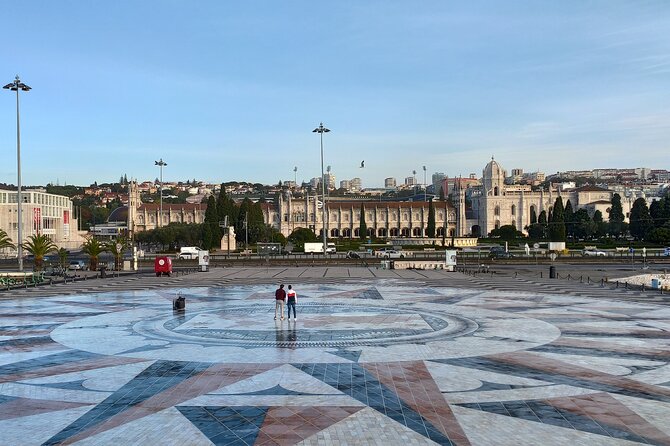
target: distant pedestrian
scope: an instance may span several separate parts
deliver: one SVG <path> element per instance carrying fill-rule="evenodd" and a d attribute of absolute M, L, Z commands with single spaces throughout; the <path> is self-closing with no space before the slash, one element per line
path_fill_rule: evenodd
<path fill-rule="evenodd" d="M 277 320 L 277 315 L 278 309 L 281 320 L 285 320 L 283 315 L 284 311 L 284 303 L 286 299 L 286 292 L 284 289 L 284 284 L 280 284 L 279 288 L 275 292 L 275 299 L 276 303 L 275 308 L 275 315 L 274 319 Z"/>
<path fill-rule="evenodd" d="M 292 289 L 292 285 L 288 285 L 287 300 L 287 315 L 289 322 L 291 319 L 291 308 L 293 311 L 294 321 L 297 321 L 296 311 L 297 295 L 296 290 Z"/>

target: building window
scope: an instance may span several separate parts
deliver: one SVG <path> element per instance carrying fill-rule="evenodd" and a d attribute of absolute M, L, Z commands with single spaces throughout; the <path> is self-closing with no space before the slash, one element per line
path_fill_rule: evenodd
<path fill-rule="evenodd" d="M 422 235 L 422 229 L 417 227 L 413 228 L 413 236 L 417 237 L 421 237 Z"/>
<path fill-rule="evenodd" d="M 517 206 L 513 205 L 511 207 L 511 215 L 516 215 L 516 207 Z"/>
<path fill-rule="evenodd" d="M 499 206 L 495 206 L 494 210 L 494 214 L 495 216 L 499 216 L 500 214 L 500 208 Z"/>

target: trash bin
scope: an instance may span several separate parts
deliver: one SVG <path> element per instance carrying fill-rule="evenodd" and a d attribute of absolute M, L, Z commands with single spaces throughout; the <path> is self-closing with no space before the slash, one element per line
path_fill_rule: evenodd
<path fill-rule="evenodd" d="M 177 311 L 181 311 L 185 310 L 185 299 L 183 296 L 179 295 L 176 299 L 173 300 L 173 310 Z"/>
<path fill-rule="evenodd" d="M 106 278 L 107 276 L 106 271 L 106 267 L 107 266 L 103 265 L 99 267 L 100 271 L 100 278 Z"/>
<path fill-rule="evenodd" d="M 550 265 L 549 276 L 551 279 L 555 279 L 556 277 L 556 267 L 552 265 L 551 267 Z"/>

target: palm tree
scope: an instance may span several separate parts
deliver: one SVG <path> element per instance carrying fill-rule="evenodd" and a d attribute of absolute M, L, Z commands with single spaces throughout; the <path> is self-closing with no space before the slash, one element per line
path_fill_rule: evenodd
<path fill-rule="evenodd" d="M 105 247 L 107 251 L 111 253 L 114 257 L 115 261 L 115 269 L 120 271 L 121 262 L 124 251 L 128 248 L 129 244 L 129 240 L 124 237 L 120 237 L 115 240 L 105 243 Z"/>
<path fill-rule="evenodd" d="M 64 270 L 67 266 L 67 262 L 69 253 L 66 248 L 60 248 L 57 252 L 57 254 L 59 259 L 59 263 L 60 267 Z"/>
<path fill-rule="evenodd" d="M 23 249 L 34 256 L 34 269 L 37 271 L 41 271 L 43 264 L 44 257 L 49 253 L 57 250 L 58 249 L 55 243 L 46 235 L 31 235 L 26 242 L 22 244 Z"/>
<path fill-rule="evenodd" d="M 6 248 L 10 248 L 14 249 L 15 245 L 13 244 L 11 239 L 8 235 L 4 230 L 0 229 L 0 249 Z"/>
<path fill-rule="evenodd" d="M 82 245 L 82 251 L 89 256 L 89 267 L 91 271 L 97 271 L 98 259 L 99 255 L 104 252 L 107 251 L 107 247 L 103 244 L 99 242 L 96 238 L 90 236 Z"/>

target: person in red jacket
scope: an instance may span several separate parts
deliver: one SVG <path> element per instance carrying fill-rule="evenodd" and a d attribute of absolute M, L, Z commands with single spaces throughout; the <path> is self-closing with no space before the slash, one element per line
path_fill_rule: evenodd
<path fill-rule="evenodd" d="M 286 299 L 286 293 L 284 289 L 284 284 L 280 284 L 279 288 L 275 292 L 275 303 L 276 301 L 275 310 L 275 315 L 274 319 L 277 320 L 277 310 L 280 310 L 279 313 L 281 320 L 285 320 L 283 315 L 284 311 L 284 303 Z"/>
<path fill-rule="evenodd" d="M 291 321 L 291 308 L 293 311 L 294 321 L 297 321 L 296 311 L 297 295 L 296 290 L 292 289 L 292 285 L 288 285 L 287 300 L 287 312 L 288 320 Z"/>

